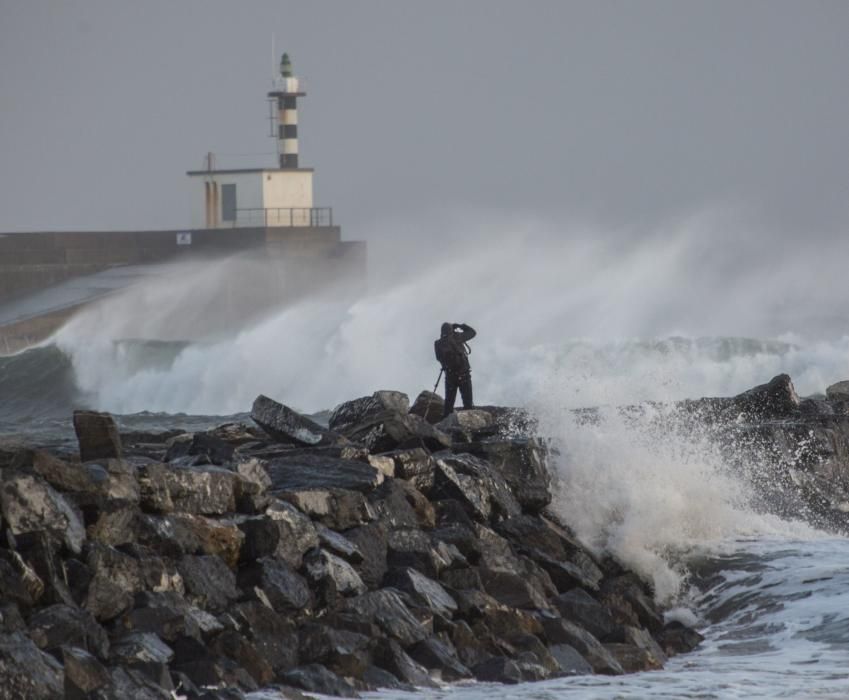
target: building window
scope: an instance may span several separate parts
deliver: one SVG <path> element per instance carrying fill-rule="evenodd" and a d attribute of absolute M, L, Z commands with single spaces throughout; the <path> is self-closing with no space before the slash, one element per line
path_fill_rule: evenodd
<path fill-rule="evenodd" d="M 235 222 L 237 209 L 236 190 L 236 184 L 223 184 L 221 187 L 221 201 L 222 221 Z"/>

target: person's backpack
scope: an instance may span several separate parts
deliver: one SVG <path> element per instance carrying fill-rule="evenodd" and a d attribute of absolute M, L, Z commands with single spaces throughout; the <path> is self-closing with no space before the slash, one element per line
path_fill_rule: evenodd
<path fill-rule="evenodd" d="M 468 370 L 468 361 L 465 349 L 461 344 L 449 336 L 436 340 L 434 345 L 435 349 L 436 358 L 446 371 L 461 372 Z"/>

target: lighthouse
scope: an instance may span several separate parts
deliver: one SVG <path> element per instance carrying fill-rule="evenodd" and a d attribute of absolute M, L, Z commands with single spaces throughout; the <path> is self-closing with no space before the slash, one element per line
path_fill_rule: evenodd
<path fill-rule="evenodd" d="M 275 81 L 274 89 L 267 94 L 272 107 L 272 114 L 277 114 L 276 127 L 277 150 L 280 169 L 298 168 L 299 152 L 297 131 L 298 127 L 297 99 L 307 94 L 301 90 L 300 80 L 293 75 L 292 66 L 288 54 L 284 53 L 281 58 L 279 74 Z"/>
<path fill-rule="evenodd" d="M 297 99 L 305 95 L 301 81 L 294 76 L 290 57 L 284 53 L 280 61 L 278 74 L 274 77 L 271 90 L 267 95 L 271 110 L 272 135 L 277 143 L 274 167 L 246 168 L 221 168 L 212 152 L 205 157 L 203 169 L 186 173 L 197 183 L 192 216 L 194 228 L 274 228 L 284 227 L 315 232 L 319 229 L 333 229 L 332 209 L 328 207 L 315 207 L 313 197 L 313 169 L 300 167 L 299 158 Z"/>

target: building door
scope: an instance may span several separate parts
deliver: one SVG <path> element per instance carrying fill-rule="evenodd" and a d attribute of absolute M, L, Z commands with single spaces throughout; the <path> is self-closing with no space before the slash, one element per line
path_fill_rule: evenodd
<path fill-rule="evenodd" d="M 235 223 L 237 211 L 236 184 L 223 184 L 221 187 L 221 201 L 222 221 Z"/>

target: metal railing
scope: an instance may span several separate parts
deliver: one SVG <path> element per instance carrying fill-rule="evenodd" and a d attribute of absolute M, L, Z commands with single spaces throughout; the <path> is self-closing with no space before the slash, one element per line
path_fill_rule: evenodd
<path fill-rule="evenodd" d="M 259 226 L 312 227 L 333 226 L 332 207 L 314 207 L 312 208 L 245 208 L 236 210 L 236 220 L 232 222 L 233 226 Z"/>

